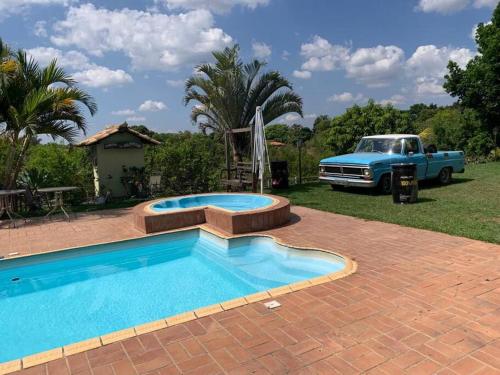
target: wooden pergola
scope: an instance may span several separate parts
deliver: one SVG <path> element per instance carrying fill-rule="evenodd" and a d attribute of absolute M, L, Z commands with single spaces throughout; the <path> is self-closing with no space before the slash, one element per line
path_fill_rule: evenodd
<path fill-rule="evenodd" d="M 230 152 L 229 148 L 228 139 L 229 134 L 233 134 L 250 133 L 250 155 L 253 151 L 253 129 L 250 125 L 250 127 L 231 129 L 225 130 L 224 135 L 225 154 L 226 170 L 226 174 L 227 180 L 225 180 L 228 189 L 233 187 L 237 183 L 236 179 L 232 179 L 231 172 L 236 171 L 236 175 L 239 176 L 239 185 L 250 185 L 247 179 L 244 182 L 241 176 L 251 174 L 251 182 L 252 192 L 256 192 L 257 188 L 256 179 L 256 174 L 253 172 L 251 163 L 239 162 L 235 169 L 231 167 Z"/>

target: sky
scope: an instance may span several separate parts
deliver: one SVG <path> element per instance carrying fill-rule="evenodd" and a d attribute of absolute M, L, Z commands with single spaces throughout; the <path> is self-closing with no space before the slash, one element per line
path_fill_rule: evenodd
<path fill-rule="evenodd" d="M 406 108 L 415 103 L 449 104 L 455 101 L 443 91 L 442 85 L 447 63 L 450 59 L 463 66 L 477 53 L 472 32 L 478 23 L 489 21 L 497 0 L 98 0 L 0 0 L 0 37 L 11 47 L 24 49 L 43 65 L 55 58 L 97 101 L 98 113 L 90 119 L 88 133 L 92 134 L 108 125 L 126 121 L 130 124 L 143 124 L 158 132 L 174 132 L 182 130 L 196 130 L 189 117 L 191 107 L 183 104 L 184 80 L 194 73 L 196 64 L 212 61 L 211 52 L 238 43 L 244 60 L 256 58 L 267 61 L 266 70 L 278 70 L 289 79 L 304 101 L 304 119 L 292 113 L 280 118 L 279 122 L 311 125 L 318 114 L 337 115 L 354 104 L 363 104 L 370 98 L 380 103 Z"/>

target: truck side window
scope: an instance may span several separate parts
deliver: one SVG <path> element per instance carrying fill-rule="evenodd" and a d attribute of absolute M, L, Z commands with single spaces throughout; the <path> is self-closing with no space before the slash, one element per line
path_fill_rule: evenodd
<path fill-rule="evenodd" d="M 392 147 L 392 153 L 395 154 L 399 154 L 401 153 L 402 145 L 402 141 L 399 139 L 395 141 Z"/>
<path fill-rule="evenodd" d="M 421 153 L 420 152 L 420 150 L 418 140 L 415 138 L 408 138 L 405 140 L 406 150 L 406 154 L 408 154 L 411 152 L 415 154 Z"/>

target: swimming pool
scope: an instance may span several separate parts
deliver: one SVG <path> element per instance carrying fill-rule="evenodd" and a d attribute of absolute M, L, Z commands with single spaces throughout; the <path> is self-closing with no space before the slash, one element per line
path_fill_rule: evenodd
<path fill-rule="evenodd" d="M 190 230 L 113 243 L 98 245 L 27 257 L 0 261 L 0 363 L 171 316 L 188 311 L 292 283 L 344 270 L 347 261 L 340 256 L 320 251 L 304 251 L 277 244 L 272 238 L 258 236 L 240 237 L 226 240 L 200 229 Z"/>
<path fill-rule="evenodd" d="M 233 193 L 229 194 L 213 194 L 185 196 L 166 199 L 152 204 L 150 207 L 153 212 L 162 212 L 172 210 L 211 206 L 216 207 L 235 212 L 253 210 L 267 207 L 273 204 L 273 199 L 265 195 L 251 194 L 238 194 Z"/>

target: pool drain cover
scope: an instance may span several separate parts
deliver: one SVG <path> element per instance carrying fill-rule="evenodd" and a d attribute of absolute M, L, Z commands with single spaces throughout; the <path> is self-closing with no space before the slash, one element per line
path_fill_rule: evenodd
<path fill-rule="evenodd" d="M 273 309 L 281 306 L 281 305 L 278 301 L 274 300 L 270 301 L 263 304 L 269 309 Z"/>

